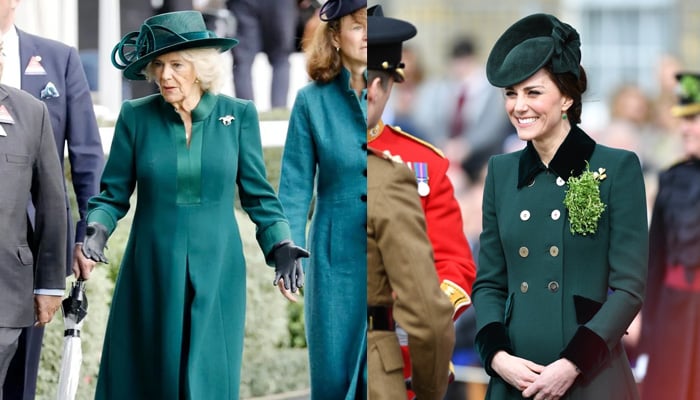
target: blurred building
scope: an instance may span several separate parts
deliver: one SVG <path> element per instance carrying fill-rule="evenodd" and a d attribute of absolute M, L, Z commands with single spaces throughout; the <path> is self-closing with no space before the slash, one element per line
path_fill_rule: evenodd
<path fill-rule="evenodd" d="M 652 96 L 658 95 L 657 67 L 662 57 L 668 54 L 676 56 L 685 68 L 700 69 L 700 2 L 693 0 L 505 0 L 498 1 L 480 0 L 433 0 L 429 2 L 422 0 L 369 0 L 367 5 L 382 4 L 386 15 L 409 20 L 417 26 L 419 33 L 410 43 L 419 48 L 429 75 L 443 73 L 443 63 L 447 58 L 448 46 L 457 35 L 467 33 L 479 40 L 479 55 L 485 61 L 491 48 L 502 32 L 515 21 L 531 13 L 542 12 L 555 14 L 578 30 L 582 40 L 582 63 L 588 72 L 589 84 L 584 112 L 599 109 L 607 109 L 606 102 L 612 91 L 622 83 L 636 84 Z"/>

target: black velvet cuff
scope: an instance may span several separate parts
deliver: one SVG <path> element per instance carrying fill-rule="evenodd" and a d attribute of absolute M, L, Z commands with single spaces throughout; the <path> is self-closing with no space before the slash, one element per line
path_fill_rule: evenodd
<path fill-rule="evenodd" d="M 590 329 L 584 326 L 579 326 L 577 331 L 560 355 L 575 364 L 584 376 L 589 375 L 604 363 L 609 357 L 609 350 L 605 341 Z"/>
<path fill-rule="evenodd" d="M 477 334 L 475 338 L 475 344 L 483 363 L 486 373 L 491 376 L 499 376 L 491 367 L 492 359 L 497 352 L 503 350 L 511 354 L 512 354 L 512 347 L 504 324 L 499 322 L 492 322 L 483 327 Z"/>

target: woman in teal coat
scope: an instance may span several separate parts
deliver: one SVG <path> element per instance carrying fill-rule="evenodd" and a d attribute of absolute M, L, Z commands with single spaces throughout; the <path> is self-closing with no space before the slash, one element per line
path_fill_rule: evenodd
<path fill-rule="evenodd" d="M 88 211 L 88 234 L 82 251 L 93 260 L 104 261 L 103 244 L 129 208 L 129 200 L 136 187 L 138 194 L 133 223 L 115 288 L 104 345 L 96 394 L 96 399 L 238 399 L 244 328 L 246 281 L 244 253 L 234 213 L 234 195 L 237 187 L 241 203 L 257 227 L 256 238 L 269 263 L 276 266 L 276 273 L 293 292 L 303 283 L 298 257 L 308 255 L 290 241 L 290 228 L 272 188 L 266 179 L 256 110 L 253 103 L 215 94 L 223 76 L 218 52 L 230 49 L 236 40 L 217 38 L 206 30 L 201 13 L 189 11 L 157 15 L 145 21 L 140 31 L 128 35 L 115 47 L 113 61 L 130 80 L 147 78 L 158 84 L 161 93 L 124 103 L 117 122 L 110 155 L 102 177 L 100 194 L 90 199 Z M 135 46 L 134 54 L 127 51 L 129 46 Z M 90 271 L 81 271 L 84 279 Z"/>
<path fill-rule="evenodd" d="M 312 255 L 306 268 L 305 315 L 307 341 L 309 352 L 312 399 L 347 400 L 366 397 L 365 366 L 366 344 L 366 196 L 367 183 L 365 71 L 367 62 L 366 1 L 329 0 L 321 10 L 322 21 L 309 47 L 308 72 L 314 81 L 299 91 L 291 114 L 281 169 L 279 196 L 292 228 L 292 235 L 296 243 L 305 244 L 307 220 L 312 199 L 315 194 L 315 205 L 308 235 L 309 249 Z"/>
<path fill-rule="evenodd" d="M 580 64 L 579 36 L 573 28 L 550 15 L 536 14 L 520 20 L 505 32 L 495 45 L 487 61 L 487 75 L 492 85 L 504 88 L 506 110 L 520 138 L 528 143 L 523 150 L 493 157 L 489 162 L 483 201 L 483 227 L 478 274 L 472 291 L 477 320 L 476 346 L 490 376 L 487 399 L 535 399 L 620 400 L 638 398 L 635 382 L 620 339 L 641 307 L 646 283 L 647 249 L 647 226 L 644 183 L 639 160 L 633 153 L 598 145 L 576 125 L 580 122 L 582 94 L 586 87 L 586 75 Z"/>

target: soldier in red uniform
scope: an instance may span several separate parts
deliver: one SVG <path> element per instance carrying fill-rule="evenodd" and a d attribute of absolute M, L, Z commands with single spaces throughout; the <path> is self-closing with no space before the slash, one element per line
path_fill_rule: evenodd
<path fill-rule="evenodd" d="M 470 295 L 476 273 L 476 269 L 468 242 L 464 234 L 460 208 L 454 194 L 454 189 L 446 174 L 449 163 L 441 151 L 430 144 L 396 128 L 370 120 L 367 133 L 368 146 L 397 156 L 413 170 L 416 176 L 419 193 L 427 224 L 427 232 L 433 248 L 436 268 L 442 291 L 450 298 L 454 308 L 454 321 L 471 304 Z M 368 62 L 369 78 L 368 85 L 372 84 L 372 70 L 392 72 L 394 82 L 401 83 L 403 79 L 403 63 L 400 62 L 402 43 L 391 42 L 372 32 L 382 32 L 381 26 L 389 19 L 384 17 L 380 6 L 368 8 Z M 404 372 L 406 377 L 410 376 L 411 369 L 407 351 L 404 345 Z M 386 90 L 390 91 L 393 83 L 390 81 Z"/>

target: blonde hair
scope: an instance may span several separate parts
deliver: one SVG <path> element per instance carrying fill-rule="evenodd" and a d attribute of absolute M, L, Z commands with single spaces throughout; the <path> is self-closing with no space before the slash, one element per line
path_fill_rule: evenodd
<path fill-rule="evenodd" d="M 214 94 L 218 94 L 223 86 L 224 76 L 223 62 L 221 56 L 217 48 L 192 48 L 183 50 L 176 51 L 186 62 L 192 62 L 196 77 L 203 91 L 207 91 Z M 152 61 L 148 63 L 143 72 L 149 82 L 155 81 L 155 75 L 153 71 Z"/>
<path fill-rule="evenodd" d="M 307 73 L 312 80 L 324 83 L 331 81 L 340 73 L 342 66 L 342 60 L 340 55 L 333 44 L 333 39 L 339 39 L 342 18 L 326 22 L 321 22 L 315 31 L 312 39 L 307 48 Z M 367 21 L 367 12 L 366 8 L 361 8 L 351 14 L 352 19 L 356 22 L 366 25 Z"/>

